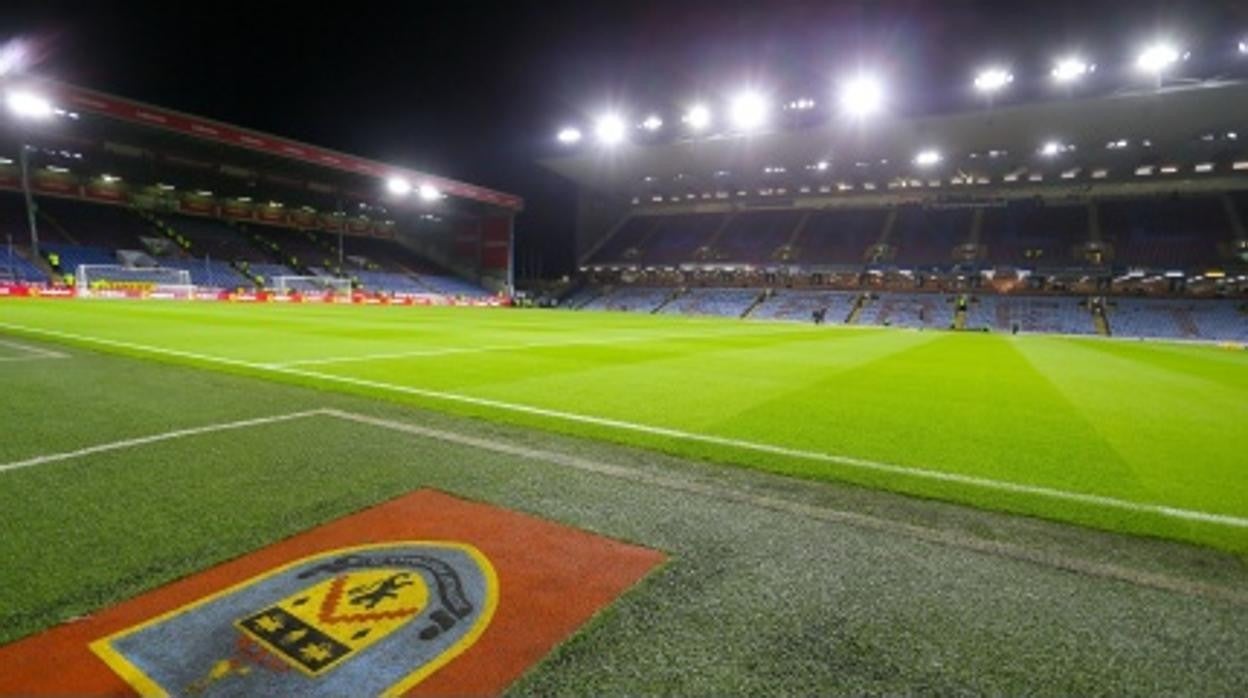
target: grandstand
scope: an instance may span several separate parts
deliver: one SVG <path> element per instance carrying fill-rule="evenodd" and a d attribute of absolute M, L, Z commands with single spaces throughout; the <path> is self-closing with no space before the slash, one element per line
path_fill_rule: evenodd
<path fill-rule="evenodd" d="M 119 265 L 137 268 L 162 267 L 187 271 L 196 285 L 208 290 L 251 293 L 271 290 L 274 277 L 301 275 L 339 277 L 352 283 L 359 294 L 493 302 L 511 289 L 511 224 L 523 202 L 513 196 L 183 114 L 62 83 L 31 80 L 22 87 L 57 107 L 50 120 L 27 123 L 22 138 L 32 140 L 29 185 L 36 207 L 37 239 L 28 229 L 18 161 L 0 158 L 0 217 L 15 246 L 3 276 L 22 283 L 66 284 L 80 265 Z M 15 131 L 0 132 L 0 151 L 15 152 Z M 422 195 L 407 195 L 411 190 L 408 180 L 420 183 Z"/>
<path fill-rule="evenodd" d="M 1243 314 L 1229 311 L 1248 300 L 1248 153 L 1239 146 L 1235 116 L 1248 101 L 1248 84 L 1226 81 L 1195 89 L 1179 86 L 1014 107 L 992 114 L 971 111 L 882 122 L 866 138 L 851 141 L 837 125 L 769 130 L 766 148 L 737 149 L 741 134 L 717 133 L 691 151 L 683 140 L 654 139 L 617 146 L 610 171 L 602 172 L 594 145 L 573 145 L 572 152 L 544 161 L 547 167 L 581 186 L 582 209 L 601 213 L 581 218 L 579 284 L 574 309 L 659 308 L 663 314 L 707 314 L 809 320 L 827 295 L 831 324 L 1216 340 L 1242 336 Z M 937 142 L 957 147 L 920 164 L 925 145 Z M 830 149 L 841 157 L 821 160 L 811 155 Z M 1145 103 L 1153 112 L 1146 122 L 1138 116 Z M 1063 138 L 1036 148 L 1055 132 Z"/>

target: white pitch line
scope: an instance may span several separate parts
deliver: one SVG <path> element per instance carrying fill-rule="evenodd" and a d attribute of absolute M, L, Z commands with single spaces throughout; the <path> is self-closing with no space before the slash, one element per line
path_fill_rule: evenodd
<path fill-rule="evenodd" d="M 22 356 L 0 357 L 0 362 L 15 362 L 39 360 L 60 359 L 64 359 L 71 358 L 67 354 L 42 348 L 4 340 L 0 340 L 0 345 L 23 352 L 27 355 Z"/>
<path fill-rule="evenodd" d="M 0 465 L 0 473 L 56 462 L 170 440 L 209 433 L 232 430 L 288 421 L 325 414 L 324 410 L 310 410 L 300 412 L 221 423 L 181 429 L 90 446 L 72 451 L 43 455 Z"/>
<path fill-rule="evenodd" d="M 0 327 L 41 335 L 153 354 L 193 359 L 198 361 L 335 383 L 462 404 L 466 404 L 631 432 L 714 445 L 808 461 L 828 463 L 865 471 L 951 483 L 992 491 L 1027 495 L 1182 520 L 1216 524 L 1238 528 L 1248 528 L 1248 518 L 1186 509 L 1155 503 L 1143 503 L 1103 496 L 902 465 L 691 432 L 478 397 L 291 368 L 274 366 L 90 336 L 0 322 Z"/>

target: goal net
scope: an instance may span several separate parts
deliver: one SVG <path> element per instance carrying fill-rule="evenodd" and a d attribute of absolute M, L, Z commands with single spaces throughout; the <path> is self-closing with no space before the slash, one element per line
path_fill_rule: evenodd
<path fill-rule="evenodd" d="M 193 298 L 195 289 L 189 270 L 163 267 L 130 267 L 119 265 L 79 265 L 76 270 L 75 277 L 77 293 L 82 296 L 108 297 L 159 296 L 182 298 Z"/>
<path fill-rule="evenodd" d="M 351 279 L 326 276 L 300 276 L 283 275 L 272 277 L 272 289 L 283 295 L 297 294 L 302 295 L 326 295 L 338 297 L 350 297 L 352 293 Z"/>

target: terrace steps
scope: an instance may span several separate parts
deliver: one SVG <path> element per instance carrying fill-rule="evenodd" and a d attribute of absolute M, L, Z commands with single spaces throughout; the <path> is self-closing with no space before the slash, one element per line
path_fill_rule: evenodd
<path fill-rule="evenodd" d="M 761 305 L 769 298 L 772 292 L 770 288 L 759 292 L 759 293 L 739 317 L 743 319 L 747 318 Z"/>
<path fill-rule="evenodd" d="M 660 303 L 650 311 L 650 314 L 659 314 L 666 307 L 686 292 L 684 289 L 677 288 L 671 293 Z"/>
<path fill-rule="evenodd" d="M 1092 314 L 1094 325 L 1096 329 L 1096 333 L 1101 336 L 1111 336 L 1112 333 L 1108 319 L 1105 313 L 1101 310 L 1094 309 Z"/>
<path fill-rule="evenodd" d="M 864 293 L 857 296 L 849 313 L 843 322 L 850 325 L 857 324 L 863 311 L 869 302 L 867 295 Z"/>

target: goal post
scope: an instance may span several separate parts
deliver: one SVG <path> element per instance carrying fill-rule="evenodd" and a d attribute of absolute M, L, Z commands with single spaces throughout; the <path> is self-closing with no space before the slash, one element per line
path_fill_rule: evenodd
<path fill-rule="evenodd" d="M 195 289 L 190 272 L 184 269 L 161 267 L 129 267 L 121 265 L 95 265 L 83 264 L 75 269 L 75 285 L 78 295 L 101 297 L 161 296 L 181 298 L 193 298 Z"/>
<path fill-rule="evenodd" d="M 327 276 L 310 276 L 280 275 L 272 277 L 272 287 L 274 291 L 284 295 L 297 294 L 301 295 L 314 294 L 349 298 L 352 294 L 352 284 L 351 279 Z"/>

